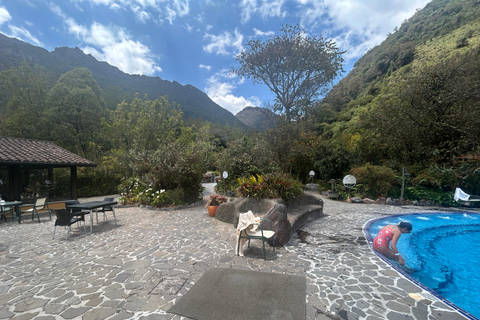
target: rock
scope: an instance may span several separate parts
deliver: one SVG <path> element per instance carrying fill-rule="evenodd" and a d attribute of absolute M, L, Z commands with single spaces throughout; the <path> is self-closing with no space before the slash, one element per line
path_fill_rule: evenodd
<path fill-rule="evenodd" d="M 275 233 L 274 239 L 276 246 L 282 246 L 286 244 L 290 241 L 291 235 L 291 231 L 292 227 L 288 219 L 285 206 L 281 204 L 279 204 L 270 209 L 264 217 L 272 222 L 272 226 Z M 266 221 L 262 221 L 262 228 L 269 230 L 271 225 Z M 273 246 L 273 240 L 269 238 L 268 243 Z"/>
<path fill-rule="evenodd" d="M 364 198 L 363 201 L 364 203 L 369 204 L 374 204 L 375 202 L 375 201 L 369 198 Z"/>
<path fill-rule="evenodd" d="M 224 203 L 218 207 L 215 216 L 216 219 L 232 224 L 235 229 L 238 223 L 239 215 L 250 210 L 257 216 L 262 217 L 267 217 L 272 222 L 273 230 L 276 232 L 275 237 L 275 246 L 282 246 L 288 243 L 294 233 L 307 222 L 320 217 L 323 213 L 323 202 L 320 197 L 313 193 L 306 192 L 299 197 L 287 203 L 281 199 L 262 199 L 240 198 L 230 202 Z M 269 228 L 268 222 L 263 222 L 267 225 L 261 225 Z M 272 245 L 272 241 L 268 242 Z"/>
<path fill-rule="evenodd" d="M 352 199 L 351 197 L 351 203 L 363 203 L 363 200 L 357 197 L 353 197 Z"/>
<path fill-rule="evenodd" d="M 386 200 L 385 204 L 388 205 L 393 205 L 393 202 L 391 198 L 389 196 Z"/>

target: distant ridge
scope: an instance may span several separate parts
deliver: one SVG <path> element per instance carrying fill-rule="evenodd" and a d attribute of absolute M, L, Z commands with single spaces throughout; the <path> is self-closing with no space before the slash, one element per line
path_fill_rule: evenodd
<path fill-rule="evenodd" d="M 60 47 L 51 52 L 16 39 L 7 37 L 0 32 L 0 72 L 19 65 L 22 61 L 26 61 L 33 66 L 37 64 L 45 67 L 46 72 L 52 85 L 63 74 L 75 68 L 85 67 L 91 71 L 95 79 L 103 91 L 105 100 L 109 108 L 113 110 L 117 104 L 125 100 L 132 100 L 137 92 L 142 99 L 146 94 L 148 99 L 153 100 L 166 95 L 170 103 L 180 105 L 186 119 L 197 119 L 219 124 L 239 127 L 243 129 L 248 128 L 231 113 L 214 102 L 202 91 L 191 85 L 182 85 L 175 81 L 162 80 L 161 78 L 141 75 L 130 75 L 123 72 L 116 67 L 110 65 L 106 62 L 99 62 L 91 55 L 87 55 L 78 48 Z"/>
<path fill-rule="evenodd" d="M 244 124 L 249 126 L 260 132 L 266 130 L 274 128 L 275 126 L 276 115 L 270 110 L 266 108 L 254 107 L 250 106 L 245 108 L 241 111 L 236 114 L 236 118 L 243 122 Z"/>

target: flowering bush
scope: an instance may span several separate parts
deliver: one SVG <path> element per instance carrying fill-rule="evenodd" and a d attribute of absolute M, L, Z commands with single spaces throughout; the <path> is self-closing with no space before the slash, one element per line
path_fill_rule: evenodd
<path fill-rule="evenodd" d="M 164 189 L 157 190 L 154 188 L 143 183 L 137 178 L 131 178 L 123 184 L 119 201 L 123 204 L 133 203 L 145 205 L 149 205 L 157 207 L 174 204 L 180 204 L 178 200 L 174 200 L 180 197 L 175 196 L 176 190 L 171 191 L 167 191 Z"/>
<path fill-rule="evenodd" d="M 223 203 L 228 201 L 229 200 L 225 197 L 221 195 L 217 194 L 211 194 L 209 199 L 206 204 L 205 207 L 214 206 L 218 206 Z"/>

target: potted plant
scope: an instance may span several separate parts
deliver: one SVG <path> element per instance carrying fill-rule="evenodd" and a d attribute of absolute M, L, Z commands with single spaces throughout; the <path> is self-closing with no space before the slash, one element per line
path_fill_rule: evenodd
<path fill-rule="evenodd" d="M 216 209 L 217 209 L 219 205 L 223 203 L 228 201 L 228 199 L 224 196 L 217 194 L 211 194 L 210 197 L 205 206 L 208 210 L 210 216 L 215 216 Z"/>

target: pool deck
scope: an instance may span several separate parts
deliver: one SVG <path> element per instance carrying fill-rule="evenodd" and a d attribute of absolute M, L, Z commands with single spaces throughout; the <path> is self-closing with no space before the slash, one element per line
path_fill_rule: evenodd
<path fill-rule="evenodd" d="M 21 225 L 16 222 L 0 222 L 0 319 L 140 319 L 144 320 L 163 319 L 189 319 L 166 312 L 208 269 L 216 267 L 243 269 L 305 276 L 307 281 L 307 320 L 340 319 L 444 319 L 467 319 L 428 292 L 414 285 L 373 253 L 366 243 L 362 230 L 366 221 L 388 215 L 418 212 L 430 212 L 439 208 L 405 206 L 399 207 L 369 204 L 354 204 L 322 198 L 325 204 L 323 217 L 304 226 L 301 232 L 286 245 L 273 252 L 269 247 L 266 262 L 258 243 L 252 242 L 252 249 L 245 249 L 245 257 L 235 257 L 236 230 L 230 225 L 210 217 L 202 205 L 167 211 L 152 210 L 138 207 L 116 208 L 118 224 L 113 223 L 111 215 L 105 223 L 99 215 L 100 223 L 93 226 L 93 233 L 84 234 L 83 228 L 73 228 L 67 241 L 62 227 L 57 228 L 55 240 L 51 240 L 54 222 L 43 214 L 41 224 L 25 218 Z M 418 293 L 423 299 L 416 300 L 410 297 L 409 293 Z"/>

